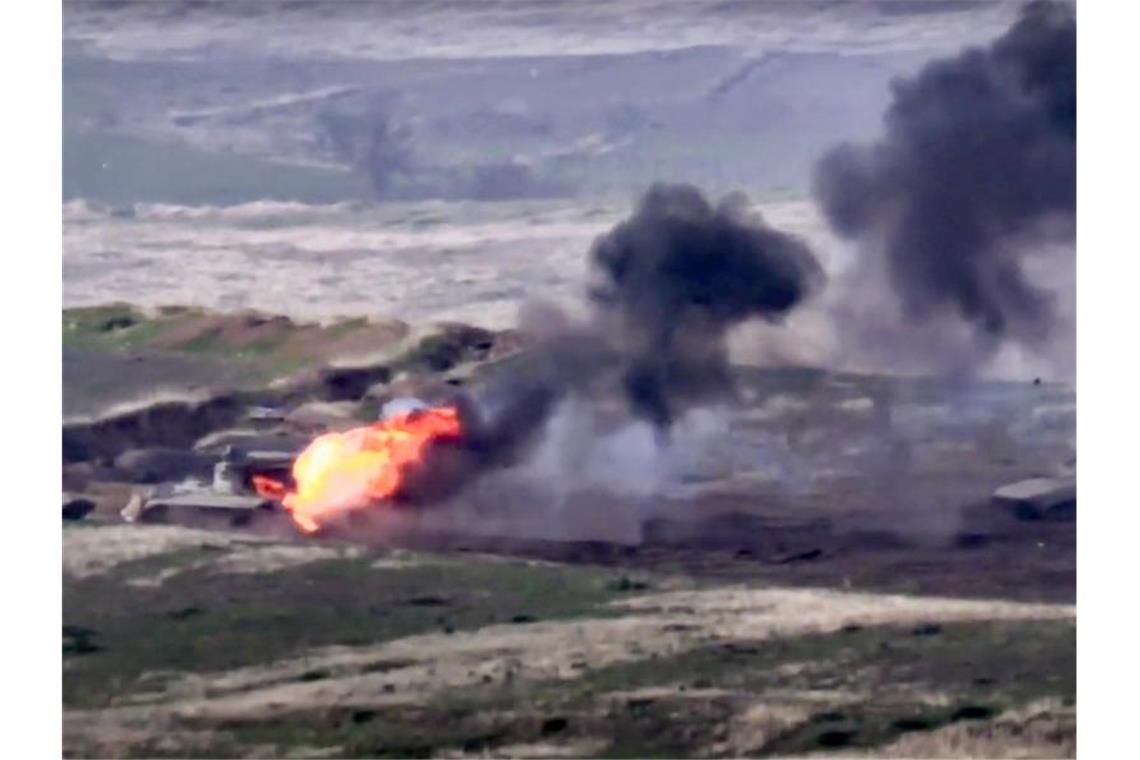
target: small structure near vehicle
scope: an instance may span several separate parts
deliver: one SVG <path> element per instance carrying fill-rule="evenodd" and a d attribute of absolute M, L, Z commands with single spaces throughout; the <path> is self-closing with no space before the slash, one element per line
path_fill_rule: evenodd
<path fill-rule="evenodd" d="M 996 505 L 1011 510 L 1016 517 L 1023 520 L 1056 519 L 1071 519 L 1075 516 L 1076 494 L 1076 482 L 1074 478 L 1048 478 L 1042 477 L 1027 479 L 1000 487 L 993 493 L 993 501 Z"/>

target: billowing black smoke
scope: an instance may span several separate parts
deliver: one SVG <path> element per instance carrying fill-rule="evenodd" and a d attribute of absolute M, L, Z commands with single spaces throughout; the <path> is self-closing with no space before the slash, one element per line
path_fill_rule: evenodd
<path fill-rule="evenodd" d="M 524 354 L 458 400 L 465 435 L 439 446 L 407 477 L 400 497 L 414 503 L 440 501 L 458 492 L 474 477 L 492 468 L 512 464 L 531 451 L 559 402 L 567 396 L 604 403 L 623 398 L 631 416 L 654 424 L 662 440 L 678 415 L 698 404 L 729 395 L 733 388 L 725 341 L 729 328 L 752 317 L 778 321 L 804 299 L 822 279 L 822 270 L 809 248 L 797 238 L 766 226 L 758 216 L 749 214 L 743 196 L 728 196 L 715 207 L 690 185 L 655 185 L 644 195 L 633 215 L 596 240 L 589 257 L 598 280 L 588 293 L 593 312 L 585 321 L 575 321 L 549 306 L 525 310 L 520 328 L 539 338 Z"/>
<path fill-rule="evenodd" d="M 1036 2 L 1025 7 L 1016 23 L 987 49 L 968 49 L 954 58 L 930 63 L 914 79 L 895 83 L 893 101 L 885 117 L 885 136 L 872 146 L 843 145 L 826 154 L 817 167 L 814 193 L 835 231 L 858 242 L 864 256 L 883 256 L 886 272 L 907 318 L 924 323 L 954 313 L 971 324 L 980 343 L 992 347 L 1006 338 L 1037 347 L 1049 337 L 1053 321 L 1053 298 L 1028 277 L 1025 264 L 1036 248 L 1025 240 L 1046 225 L 1067 240 L 1072 237 L 1075 208 L 1076 131 L 1075 14 L 1068 4 Z"/>
<path fill-rule="evenodd" d="M 724 336 L 730 327 L 754 316 L 776 321 L 797 305 L 822 276 L 822 270 L 806 245 L 794 237 L 766 226 L 757 215 L 749 215 L 744 197 L 730 195 L 714 208 L 695 187 L 687 185 L 655 185 L 645 194 L 633 216 L 596 241 L 590 258 L 602 280 L 589 293 L 612 340 L 617 342 L 625 391 L 633 412 L 666 430 L 680 407 L 732 388 Z"/>

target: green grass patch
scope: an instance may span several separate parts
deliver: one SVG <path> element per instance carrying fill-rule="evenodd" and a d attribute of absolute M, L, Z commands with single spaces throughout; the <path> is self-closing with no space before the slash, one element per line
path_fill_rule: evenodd
<path fill-rule="evenodd" d="M 266 370 L 296 369 L 326 361 L 330 344 L 371 326 L 367 318 L 345 319 L 323 327 L 311 324 L 295 324 L 272 332 L 261 339 L 237 346 L 227 343 L 221 334 L 221 325 L 215 330 L 208 330 L 175 344 L 158 347 L 160 339 L 169 337 L 170 332 L 208 315 L 206 311 L 194 308 L 168 308 L 149 313 L 129 304 L 115 303 L 104 305 L 63 309 L 62 318 L 62 343 L 64 348 L 94 351 L 115 352 L 158 350 L 168 354 L 182 353 L 226 360 L 244 360 L 265 366 Z M 309 336 L 304 345 L 297 345 L 294 340 L 301 332 Z"/>
<path fill-rule="evenodd" d="M 109 351 L 130 351 L 146 348 L 168 330 L 202 315 L 202 311 L 194 309 L 160 311 L 154 314 L 149 314 L 134 306 L 122 302 L 104 305 L 63 309 L 62 318 L 62 343 L 64 348 Z"/>
<path fill-rule="evenodd" d="M 659 656 L 597 669 L 582 661 L 580 677 L 571 681 L 506 683 L 457 691 L 439 696 L 431 706 L 442 714 L 459 711 L 485 715 L 510 714 L 522 706 L 540 716 L 565 719 L 567 737 L 608 737 L 604 757 L 688 757 L 723 737 L 723 728 L 732 716 L 757 699 L 794 700 L 794 693 L 844 691 L 873 697 L 814 711 L 811 716 L 749 751 L 749 755 L 772 756 L 881 746 L 908 732 L 933 730 L 960 721 L 985 721 L 1028 702 L 1051 697 L 1075 705 L 1075 625 L 1070 621 L 1006 621 L 915 626 L 882 626 L 761 641 L 738 641 L 703 645 L 677 655 Z M 673 695 L 651 698 L 619 697 L 615 694 L 656 687 L 673 688 Z M 923 693 L 948 697 L 948 704 L 931 706 L 916 702 L 914 695 Z M 535 734 L 516 731 L 510 742 L 536 740 Z"/>
<path fill-rule="evenodd" d="M 600 757 L 692 757 L 723 740 L 734 718 L 759 700 L 795 704 L 798 694 L 850 693 L 829 706 L 812 704 L 804 719 L 746 749 L 749 756 L 784 756 L 808 752 L 874 749 L 905 735 L 967 721 L 986 721 L 1042 697 L 1075 705 L 1075 624 L 1071 621 L 996 621 L 846 628 L 837 632 L 751 641 L 699 641 L 685 652 L 595 668 L 587 658 L 572 665 L 580 674 L 574 679 L 534 682 L 509 676 L 438 694 L 423 704 L 385 707 L 347 704 L 264 719 L 183 723 L 175 728 L 215 731 L 209 747 L 140 744 L 131 751 L 140 756 L 240 756 L 270 748 L 279 755 L 301 747 L 332 748 L 342 757 L 428 757 L 451 751 L 496 754 L 497 748 L 529 742 L 603 742 Z M 366 645 L 424 632 L 456 633 L 493 624 L 622 614 L 604 603 L 653 588 L 653 580 L 596 568 L 430 558 L 425 564 L 384 570 L 370 567 L 376 556 L 326 561 L 257 575 L 222 575 L 189 568 L 157 588 L 131 588 L 124 581 L 163 567 L 202 559 L 218 549 L 198 548 L 120 566 L 106 576 L 64 583 L 65 707 L 92 707 L 143 687 L 138 679 L 150 671 L 214 671 L 286 659 L 328 645 Z M 316 663 L 297 677 L 304 682 L 318 682 L 341 674 Z M 628 695 L 628 691 L 664 689 L 659 696 Z M 924 703 L 921 694 L 939 696 L 945 701 Z M 401 664 L 377 663 L 378 670 Z"/>
<path fill-rule="evenodd" d="M 915 686 L 931 692 L 950 693 L 966 701 L 1018 702 L 1043 697 L 1071 698 L 1075 693 L 1075 624 L 1070 621 L 1010 621 L 910 627 L 880 626 L 837 633 L 703 646 L 673 657 L 644 660 L 590 672 L 573 687 L 588 696 L 613 690 L 678 685 L 692 689 L 711 688 L 760 693 L 770 690 L 804 690 L 861 689 L 870 675 L 881 684 L 884 697 L 893 691 L 910 693 Z M 780 668 L 801 663 L 803 668 Z"/>
<path fill-rule="evenodd" d="M 610 587 L 610 573 L 594 569 L 503 563 L 449 561 L 397 569 L 371 569 L 372 558 L 322 561 L 262 574 L 215 574 L 204 568 L 185 570 L 156 588 L 126 586 L 124 580 L 174 564 L 192 563 L 210 554 L 199 549 L 162 559 L 152 558 L 116 568 L 114 572 L 88 579 L 64 579 L 65 624 L 94 632 L 103 649 L 70 663 L 64 677 L 64 704 L 70 707 L 102 705 L 131 688 L 131 684 L 148 671 L 213 671 L 270 662 L 329 645 L 366 645 L 428 631 L 455 632 L 525 618 L 539 620 L 584 615 L 615 614 L 599 605 L 618 595 Z M 192 608 L 195 614 L 177 614 Z"/>

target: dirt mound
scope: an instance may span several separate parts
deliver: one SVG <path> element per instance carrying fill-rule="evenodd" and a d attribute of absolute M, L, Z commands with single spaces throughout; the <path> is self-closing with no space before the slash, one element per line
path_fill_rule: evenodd
<path fill-rule="evenodd" d="M 167 331 L 150 343 L 152 347 L 160 349 L 187 349 L 197 345 L 210 344 L 233 349 L 241 349 L 260 344 L 280 341 L 297 327 L 288 317 L 266 315 L 251 311 L 234 314 L 203 315 L 189 318 Z"/>
<path fill-rule="evenodd" d="M 296 323 L 289 318 L 249 311 L 218 315 L 187 307 L 169 307 L 150 312 L 120 304 L 64 311 L 64 343 L 75 366 L 65 377 L 65 396 L 84 396 L 90 374 L 83 368 L 107 357 L 124 357 L 115 370 L 121 378 L 147 356 L 169 356 L 190 371 L 200 366 L 207 376 L 217 361 L 230 369 L 242 366 L 246 379 L 237 383 L 235 372 L 217 373 L 224 386 L 210 390 L 204 378 L 171 392 L 162 392 L 171 372 L 155 378 L 155 388 L 127 383 L 122 392 L 133 394 L 133 400 L 113 405 L 102 412 L 66 422 L 63 428 L 63 463 L 98 462 L 109 464 L 126 451 L 140 448 L 189 449 L 206 435 L 236 427 L 252 405 L 293 408 L 312 402 L 357 402 L 371 396 L 373 402 L 391 397 L 384 389 L 391 382 L 395 391 L 412 387 L 449 389 L 464 380 L 448 381 L 445 372 L 467 379 L 479 365 L 520 350 L 519 341 L 478 327 L 455 323 L 438 324 L 412 333 L 405 323 L 393 320 L 350 319 L 326 325 Z M 95 394 L 114 398 L 121 393 Z"/>

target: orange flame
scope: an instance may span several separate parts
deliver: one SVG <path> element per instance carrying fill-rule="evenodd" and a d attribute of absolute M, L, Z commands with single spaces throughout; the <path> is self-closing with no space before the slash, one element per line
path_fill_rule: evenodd
<path fill-rule="evenodd" d="M 280 501 L 300 528 L 311 533 L 333 517 L 387 498 L 399 489 L 405 466 L 421 459 L 426 445 L 434 439 L 460 435 L 461 428 L 457 409 L 452 406 L 408 412 L 365 427 L 322 435 L 312 441 L 294 462 L 292 473 L 297 489 L 292 492 L 273 478 L 254 476 L 255 489 L 262 496 Z"/>

